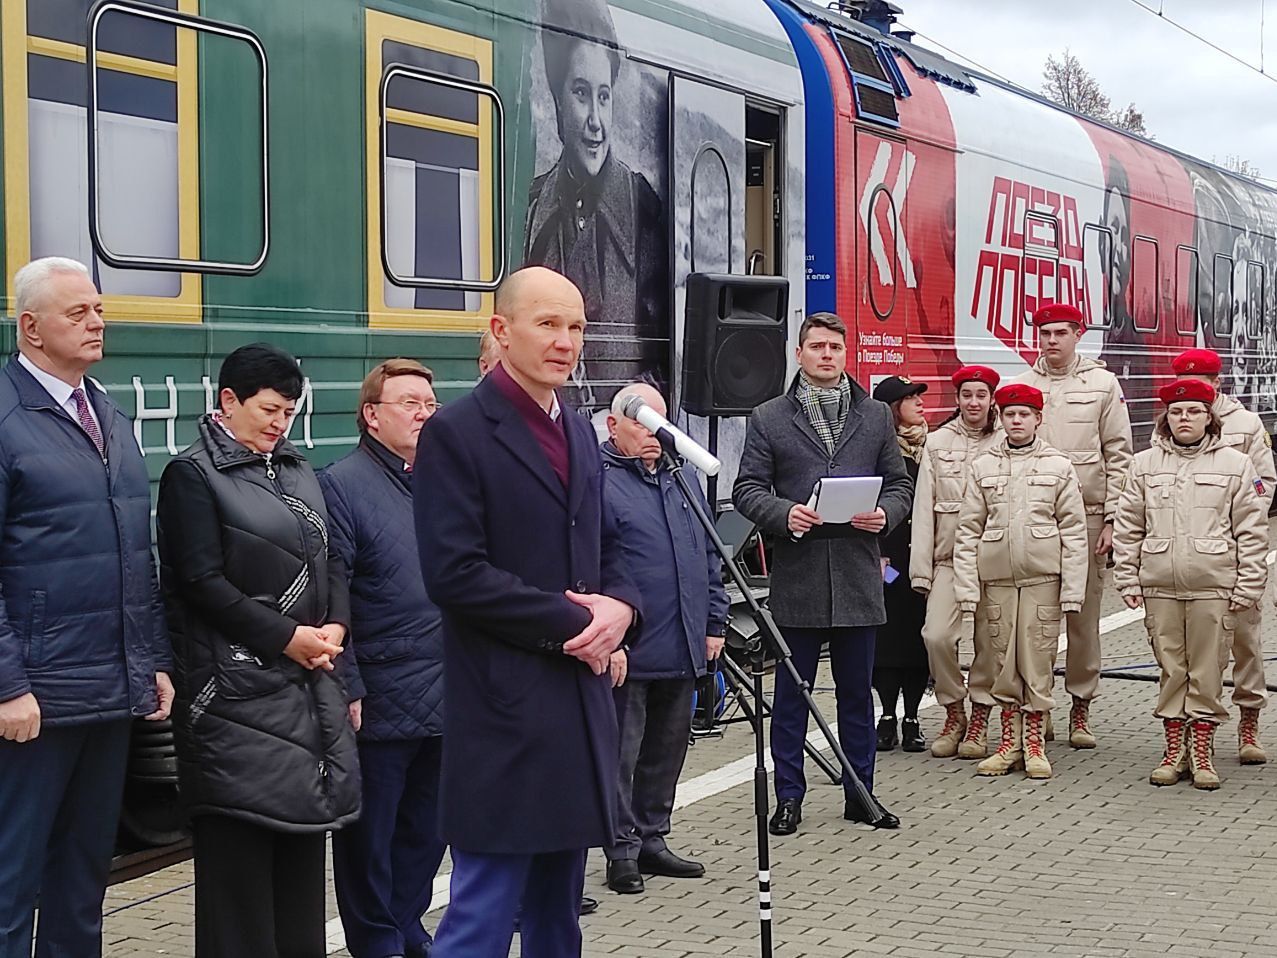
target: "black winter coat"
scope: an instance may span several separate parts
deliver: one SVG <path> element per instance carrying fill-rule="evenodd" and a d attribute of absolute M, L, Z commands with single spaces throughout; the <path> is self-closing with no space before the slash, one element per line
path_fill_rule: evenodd
<path fill-rule="evenodd" d="M 337 665 L 351 698 L 363 700 L 360 741 L 399 741 L 443 734 L 443 643 L 441 613 L 427 595 L 422 577 L 414 521 L 410 471 L 404 470 L 404 461 L 371 436 L 364 436 L 355 450 L 318 474 L 329 510 L 331 541 L 350 574 L 351 626 L 346 648 Z"/>
<path fill-rule="evenodd" d="M 912 516 L 908 515 L 903 522 L 881 538 L 880 546 L 884 557 L 889 559 L 898 576 L 891 584 L 884 583 L 884 599 L 886 611 L 886 622 L 876 633 L 875 668 L 901 668 L 929 672 L 929 664 L 922 636 L 922 627 L 925 619 L 926 597 L 911 588 L 909 572 L 912 526 Z M 916 484 L 919 468 L 918 462 L 906 456 L 902 456 L 909 477 Z"/>
<path fill-rule="evenodd" d="M 284 439 L 268 457 L 243 447 L 207 416 L 199 423 L 200 438 L 166 466 L 161 480 L 157 516 L 161 578 L 176 661 L 174 714 L 183 802 L 192 814 L 224 814 L 281 831 L 310 832 L 340 827 L 358 817 L 360 782 L 355 737 L 342 684 L 331 672 L 304 669 L 282 654 L 298 624 L 317 626 L 332 622 L 350 626 L 345 570 L 329 549 L 325 502 L 309 462 Z"/>

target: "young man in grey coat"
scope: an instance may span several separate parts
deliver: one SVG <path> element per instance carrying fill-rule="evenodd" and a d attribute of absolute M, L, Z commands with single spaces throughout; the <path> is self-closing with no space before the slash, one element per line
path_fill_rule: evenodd
<path fill-rule="evenodd" d="M 876 628 L 885 622 L 879 537 L 906 520 L 911 508 L 913 486 L 904 466 L 889 407 L 875 400 L 846 373 L 846 326 L 831 313 L 813 313 L 801 325 L 797 355 L 800 371 L 787 393 L 758 406 L 751 415 L 733 498 L 737 509 L 775 539 L 769 607 L 793 654 L 793 663 L 806 682 L 813 683 L 822 646 L 828 642 L 836 693 L 839 740 L 859 779 L 872 791 L 875 753 L 874 713 L 871 688 Z M 778 807 L 770 822 L 771 834 L 784 835 L 797 831 L 805 789 L 802 749 L 809 719 L 805 703 L 787 671 L 778 671 L 770 732 Z M 822 525 L 820 516 L 806 505 L 819 478 L 880 476 L 883 481 L 876 510 L 854 516 L 849 524 Z M 868 814 L 843 781 L 847 798 L 843 818 L 868 822 Z M 888 812 L 875 827 L 896 828 L 900 821 Z"/>

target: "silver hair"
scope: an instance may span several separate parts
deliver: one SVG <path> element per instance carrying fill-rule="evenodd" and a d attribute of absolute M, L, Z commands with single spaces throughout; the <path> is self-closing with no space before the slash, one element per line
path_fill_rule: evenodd
<path fill-rule="evenodd" d="M 34 311 L 46 293 L 49 281 L 53 275 L 60 273 L 80 274 L 86 276 L 90 275 L 88 268 L 82 263 L 68 257 L 48 256 L 31 261 L 17 271 L 13 279 L 14 316 L 20 316 L 23 312 Z"/>

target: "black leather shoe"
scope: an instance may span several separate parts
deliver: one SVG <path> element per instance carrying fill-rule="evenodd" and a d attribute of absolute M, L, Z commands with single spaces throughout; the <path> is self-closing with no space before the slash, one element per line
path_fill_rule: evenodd
<path fill-rule="evenodd" d="M 905 718 L 901 723 L 901 740 L 903 752 L 921 752 L 927 749 L 927 743 L 921 732 L 918 720 Z"/>
<path fill-rule="evenodd" d="M 599 907 L 599 902 L 595 899 L 587 896 L 583 896 L 580 903 L 578 915 L 583 916 L 595 913 Z"/>
<path fill-rule="evenodd" d="M 638 894 L 644 892 L 644 882 L 640 872 L 638 862 L 633 860 L 619 860 L 607 862 L 607 886 L 612 890 L 620 894 Z"/>
<path fill-rule="evenodd" d="M 877 751 L 892 751 L 898 743 L 896 718 L 892 717 L 882 717 L 877 726 Z"/>
<path fill-rule="evenodd" d="M 901 825 L 898 817 L 891 813 L 879 802 L 879 807 L 883 813 L 883 817 L 875 822 L 871 822 L 867 813 L 859 801 L 849 800 L 845 803 L 844 814 L 844 819 L 865 824 L 869 824 L 878 829 L 897 829 Z"/>
<path fill-rule="evenodd" d="M 800 799 L 780 799 L 775 812 L 769 822 L 768 829 L 770 834 L 780 836 L 794 834 L 802 819 Z"/>
<path fill-rule="evenodd" d="M 641 873 L 674 878 L 699 878 L 705 875 L 705 867 L 696 861 L 679 857 L 666 848 L 659 852 L 647 854 L 641 852 L 638 859 L 638 866 Z"/>

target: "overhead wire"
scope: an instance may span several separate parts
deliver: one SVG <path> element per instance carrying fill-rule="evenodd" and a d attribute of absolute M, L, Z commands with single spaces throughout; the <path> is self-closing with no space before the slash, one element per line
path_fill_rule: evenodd
<path fill-rule="evenodd" d="M 1257 67 L 1253 64 L 1169 17 L 1165 16 L 1161 9 L 1155 9 L 1141 0 L 1130 0 L 1137 6 L 1152 15 L 1236 62 L 1250 70 L 1257 73 L 1273 82 L 1277 82 L 1277 76 L 1267 73 L 1262 64 L 1262 51 L 1263 47 L 1262 28 L 1264 10 L 1261 2 L 1261 66 Z"/>

